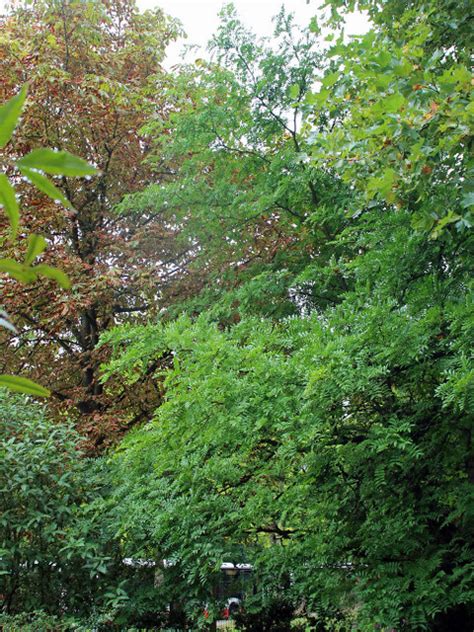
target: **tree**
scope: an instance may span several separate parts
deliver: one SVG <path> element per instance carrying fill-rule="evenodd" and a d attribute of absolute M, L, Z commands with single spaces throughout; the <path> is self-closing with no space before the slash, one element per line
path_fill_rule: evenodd
<path fill-rule="evenodd" d="M 370 8 L 372 17 L 379 27 L 345 46 L 340 37 L 329 53 L 335 60 L 335 71 L 326 74 L 319 91 L 309 96 L 317 114 L 320 109 L 334 112 L 335 124 L 331 134 L 317 134 L 312 138 L 314 160 L 337 169 L 342 179 L 352 184 L 360 192 L 349 211 L 355 213 L 394 207 L 410 210 L 413 228 L 419 232 L 429 231 L 434 239 L 448 226 L 455 232 L 466 232 L 472 225 L 472 122 L 473 118 L 469 45 L 465 36 L 468 18 L 463 9 L 463 2 L 426 2 L 420 10 L 416 3 L 382 2 L 374 1 L 360 3 L 348 2 L 349 7 Z M 345 2 L 327 2 L 335 10 Z"/>
<path fill-rule="evenodd" d="M 82 160 L 66 152 L 56 152 L 46 149 L 40 149 L 20 158 L 17 162 L 10 161 L 9 167 L 19 171 L 23 176 L 52 198 L 61 200 L 62 194 L 44 174 L 43 172 L 66 175 L 89 175 L 95 173 L 95 169 Z M 62 287 L 67 289 L 70 285 L 68 277 L 60 270 L 36 261 L 46 247 L 46 242 L 41 235 L 29 234 L 26 254 L 23 263 L 9 258 L 0 260 L 0 269 L 18 281 L 28 283 L 44 277 L 54 280 Z M 5 146 L 10 141 L 22 111 L 26 95 L 26 85 L 20 92 L 0 107 L 0 147 Z M 3 172 L 0 176 L 0 202 L 9 223 L 12 241 L 15 240 L 20 222 L 20 212 L 15 190 L 7 176 Z M 5 375 L 0 375 L 0 386 L 16 391 L 43 396 L 50 394 L 48 390 L 25 377 Z M 0 325 L 13 333 L 17 333 L 6 312 L 1 310 Z M 63 197 L 62 202 L 68 203 Z"/>
<path fill-rule="evenodd" d="M 432 14 L 423 12 L 410 29 L 411 10 L 401 16 L 401 28 L 393 32 L 381 18 L 402 3 L 384 3 L 375 30 L 346 47 L 339 41 L 317 91 L 304 92 L 304 132 L 295 137 L 310 161 L 305 169 L 287 161 L 290 141 L 280 122 L 274 137 L 245 108 L 260 108 L 258 95 L 296 66 L 281 57 L 268 64 L 259 56 L 258 92 L 237 91 L 253 73 L 239 64 L 255 51 L 252 38 L 244 38 L 232 18 L 220 34 L 221 60 L 230 60 L 229 67 L 206 66 L 202 81 L 215 87 L 177 118 L 176 130 L 198 130 L 199 150 L 194 156 L 180 134 L 176 143 L 184 147 L 182 181 L 173 186 L 182 194 L 183 221 L 193 225 L 195 235 L 210 234 L 209 226 L 219 227 L 220 254 L 197 239 L 198 262 L 221 256 L 217 283 L 256 246 L 254 206 L 273 172 L 260 164 L 267 159 L 282 168 L 271 182 L 272 208 L 281 203 L 280 193 L 292 191 L 290 209 L 302 212 L 299 224 L 273 214 L 267 248 L 281 255 L 271 272 L 274 279 L 287 267 L 290 248 L 283 251 L 281 235 L 291 234 L 291 257 L 297 270 L 279 294 L 279 305 L 293 305 L 293 310 L 274 311 L 270 301 L 262 301 L 259 267 L 248 268 L 247 284 L 220 293 L 220 304 L 205 306 L 210 294 L 203 293 L 188 316 L 143 327 L 122 327 L 103 338 L 116 348 L 107 374 L 121 373 L 133 385 L 156 359 L 170 357 L 173 363 L 165 372 L 165 399 L 150 424 L 129 435 L 115 461 L 115 502 L 120 509 L 124 546 L 175 559 L 178 567 L 169 590 L 188 595 L 195 618 L 201 602 L 210 598 L 215 571 L 221 561 L 246 555 L 255 566 L 258 585 L 266 588 L 247 601 L 249 610 L 263 611 L 267 598 L 282 593 L 301 609 L 321 613 L 351 612 L 360 629 L 393 629 L 470 630 L 474 605 L 473 439 L 472 296 L 472 242 L 467 191 L 470 140 L 465 129 L 469 113 L 462 41 L 454 52 L 428 39 L 438 31 L 426 29 Z M 274 91 L 284 113 L 302 92 L 294 80 L 295 87 Z M 220 215 L 202 214 L 197 193 L 207 194 Z M 307 195 L 314 178 L 328 184 L 316 201 Z M 253 138 L 273 141 L 263 147 L 251 144 Z M 210 128 L 218 108 L 220 129 Z M 246 228 L 233 233 L 233 218 Z M 140 519 L 140 528 L 132 534 L 129 525 Z M 331 280 L 329 300 L 326 281 Z"/>
<path fill-rule="evenodd" d="M 272 314 L 276 317 L 297 312 L 288 295 L 288 287 L 299 287 L 298 301 L 325 306 L 335 301 L 346 280 L 338 274 L 337 259 L 342 253 L 329 245 L 347 223 L 344 213 L 350 190 L 329 171 L 308 165 L 308 147 L 303 124 L 311 107 L 305 101 L 325 64 L 310 32 L 300 33 L 291 16 L 282 12 L 276 17 L 274 46 L 258 41 L 239 21 L 231 5 L 223 9 L 221 26 L 210 44 L 213 61 L 197 60 L 195 67 L 186 67 L 170 87 L 169 101 L 182 94 L 180 106 L 168 122 L 153 121 L 146 127 L 153 145 L 152 160 L 171 165 L 175 175 L 170 180 L 149 186 L 143 192 L 126 197 L 122 205 L 140 215 L 155 207 L 163 208 L 169 223 L 180 227 L 176 238 L 190 262 L 181 273 L 178 286 L 183 289 L 169 303 L 167 312 L 170 317 L 184 309 L 197 314 L 214 302 L 221 318 L 230 321 L 239 317 L 239 304 L 246 312 Z M 311 262 L 326 261 L 329 256 L 334 258 L 332 273 L 312 284 L 297 279 Z M 328 114 L 323 111 L 317 122 L 322 130 L 328 126 Z M 164 128 L 169 125 L 170 135 L 164 135 Z"/>
<path fill-rule="evenodd" d="M 160 66 L 166 44 L 176 34 L 176 25 L 159 11 L 139 13 L 133 2 L 70 1 L 38 2 L 21 4 L 3 18 L 0 58 L 4 96 L 10 95 L 28 78 L 32 104 L 26 111 L 21 127 L 6 148 L 9 159 L 22 156 L 40 145 L 80 154 L 98 169 L 98 175 L 81 182 L 64 177 L 56 185 L 70 209 L 66 212 L 45 196 L 24 189 L 22 181 L 17 181 L 24 205 L 23 223 L 26 229 L 44 233 L 49 247 L 43 261 L 62 267 L 72 280 L 72 292 L 58 292 L 55 285 L 34 284 L 20 293 L 14 282 L 5 282 L 4 305 L 17 321 L 18 337 L 13 346 L 7 340 L 3 359 L 10 372 L 28 372 L 35 380 L 40 376 L 50 387 L 60 408 L 76 409 L 79 425 L 89 433 L 93 444 L 107 443 L 115 432 L 141 414 L 140 403 L 130 404 L 127 392 L 117 387 L 114 397 L 118 410 L 111 411 L 112 400 L 105 397 L 97 372 L 103 357 L 94 350 L 101 331 L 120 321 L 155 309 L 169 260 L 175 256 L 168 239 L 173 231 L 159 222 L 160 208 L 132 220 L 114 213 L 113 209 L 126 192 L 140 189 L 147 181 L 150 169 L 142 162 L 148 151 L 147 139 L 138 132 L 149 114 L 166 116 L 166 105 L 159 96 L 160 85 L 167 80 Z M 14 258 L 23 250 L 21 241 L 8 252 Z M 127 420 L 119 415 L 124 406 L 128 409 Z"/>

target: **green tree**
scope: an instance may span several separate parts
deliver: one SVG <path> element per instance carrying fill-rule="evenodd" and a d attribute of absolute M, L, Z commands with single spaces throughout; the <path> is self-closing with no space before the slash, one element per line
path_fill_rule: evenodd
<path fill-rule="evenodd" d="M 358 629 L 471 630 L 474 604 L 473 535 L 474 481 L 472 327 L 472 241 L 467 191 L 470 141 L 466 127 L 470 113 L 462 36 L 453 51 L 428 26 L 435 13 L 423 12 L 411 24 L 412 8 L 401 13 L 401 3 L 387 2 L 372 32 L 347 46 L 338 41 L 316 92 L 316 75 L 307 76 L 308 91 L 301 91 L 296 60 L 260 52 L 255 62 L 255 40 L 242 33 L 231 11 L 218 37 L 220 65 L 205 65 L 201 81 L 214 87 L 175 118 L 178 134 L 172 151 L 183 146 L 182 169 L 175 185 L 175 216 L 194 229 L 196 261 L 207 274 L 207 262 L 218 261 L 215 283 L 222 291 L 202 293 L 185 318 L 138 328 L 124 327 L 103 338 L 116 348 L 106 376 L 118 372 L 133 384 L 160 358 L 172 365 L 156 377 L 164 380 L 165 400 L 148 426 L 131 434 L 114 460 L 115 495 L 124 548 L 176 559 L 171 594 L 188 598 L 190 611 L 210 597 L 218 563 L 246 554 L 255 566 L 259 592 L 247 601 L 249 610 L 262 611 L 272 594 L 284 594 L 297 606 L 321 613 L 353 612 Z M 253 253 L 259 237 L 253 212 L 267 187 L 272 210 L 266 251 L 267 286 L 258 266 L 239 268 L 246 252 Z M 284 118 L 295 104 L 305 122 L 295 138 L 260 102 L 275 95 L 274 114 Z M 160 199 L 157 188 L 139 195 L 138 205 Z M 400 13 L 400 29 L 387 27 L 390 7 Z M 302 216 L 292 220 L 275 209 L 289 199 L 288 208 Z M 195 154 L 187 143 L 185 130 L 199 142 Z M 255 83 L 242 58 L 258 67 Z M 272 283 L 292 271 L 278 287 Z M 278 289 L 277 311 L 271 300 Z M 218 132 L 212 125 L 220 111 Z M 229 273 L 235 285 L 223 283 Z"/>
<path fill-rule="evenodd" d="M 276 18 L 274 42 L 260 41 L 240 23 L 234 8 L 230 4 L 221 12 L 222 24 L 210 44 L 212 61 L 197 60 L 195 65 L 185 68 L 168 89 L 168 102 L 180 102 L 169 122 L 152 121 L 146 128 L 154 146 L 149 161 L 156 171 L 158 182 L 140 193 L 125 197 L 121 207 L 142 216 L 159 207 L 170 226 L 179 226 L 177 237 L 186 263 L 173 269 L 180 292 L 173 286 L 166 312 L 170 317 L 184 309 L 196 313 L 215 302 L 221 318 L 230 322 L 244 312 L 263 313 L 277 317 L 296 313 L 295 305 L 288 297 L 288 288 L 298 284 L 297 278 L 312 261 L 333 259 L 332 272 L 318 278 L 318 284 L 300 285 L 299 301 L 325 306 L 334 302 L 347 281 L 338 274 L 337 260 L 343 253 L 331 243 L 348 222 L 344 215 L 349 195 L 348 187 L 335 178 L 333 171 L 309 165 L 309 148 L 305 131 L 306 116 L 314 113 L 305 100 L 326 65 L 310 32 L 299 32 L 292 18 L 282 11 Z M 330 124 L 327 112 L 322 112 L 316 124 L 323 130 Z M 173 175 L 164 182 L 159 177 L 164 165 L 168 165 Z"/>
<path fill-rule="evenodd" d="M 370 8 L 370 15 L 378 27 L 344 45 L 341 36 L 328 53 L 334 60 L 334 69 L 323 77 L 320 90 L 308 96 L 316 112 L 329 110 L 334 118 L 333 133 L 312 133 L 314 162 L 335 168 L 343 180 L 352 184 L 358 193 L 348 211 L 353 214 L 398 208 L 409 211 L 414 231 L 429 232 L 434 239 L 447 227 L 462 233 L 472 226 L 473 197 L 472 130 L 474 119 L 470 63 L 470 44 L 466 32 L 469 15 L 463 2 L 374 2 L 348 2 L 349 8 Z M 335 10 L 345 2 L 327 2 Z M 312 30 L 320 31 L 315 21 Z"/>

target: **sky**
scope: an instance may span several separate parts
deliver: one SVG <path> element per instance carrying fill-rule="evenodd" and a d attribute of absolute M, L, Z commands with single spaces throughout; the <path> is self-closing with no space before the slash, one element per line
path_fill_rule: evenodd
<path fill-rule="evenodd" d="M 187 44 L 196 44 L 204 48 L 218 25 L 218 13 L 224 4 L 224 0 L 138 0 L 138 5 L 143 9 L 154 8 L 158 6 L 171 16 L 179 18 L 188 36 L 187 40 L 182 40 L 171 45 L 168 50 L 166 66 L 180 62 L 180 53 Z M 316 12 L 316 8 L 321 2 L 313 0 L 309 3 L 305 0 L 241 0 L 232 0 L 243 22 L 248 26 L 258 35 L 262 36 L 271 35 L 273 29 L 271 19 L 279 10 L 283 3 L 287 10 L 295 14 L 296 22 L 302 26 L 307 26 Z M 367 18 L 361 14 L 352 14 L 346 25 L 346 34 L 359 34 L 368 31 Z"/>

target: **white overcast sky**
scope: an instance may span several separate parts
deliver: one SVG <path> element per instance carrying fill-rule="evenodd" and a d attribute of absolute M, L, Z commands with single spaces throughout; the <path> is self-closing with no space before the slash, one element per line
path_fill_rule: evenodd
<path fill-rule="evenodd" d="M 225 2 L 224 0 L 138 0 L 138 5 L 143 9 L 161 7 L 167 14 L 180 19 L 188 36 L 187 40 L 181 40 L 169 47 L 166 66 L 176 63 L 180 60 L 180 54 L 184 46 L 188 44 L 194 44 L 205 47 L 211 36 L 215 31 L 219 21 L 218 14 Z M 302 26 L 308 26 L 311 19 L 316 14 L 316 7 L 321 3 L 317 0 L 313 0 L 309 3 L 305 0 L 234 0 L 233 2 L 243 22 L 248 26 L 258 35 L 271 35 L 273 29 L 271 18 L 277 14 L 283 3 L 288 12 L 294 13 L 298 24 Z M 368 23 L 366 17 L 360 14 L 352 14 L 346 25 L 346 31 L 347 35 L 365 33 L 368 29 Z"/>

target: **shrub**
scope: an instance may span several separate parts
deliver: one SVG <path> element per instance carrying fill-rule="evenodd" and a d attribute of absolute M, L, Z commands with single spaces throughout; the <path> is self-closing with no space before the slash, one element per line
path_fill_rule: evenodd
<path fill-rule="evenodd" d="M 79 437 L 66 422 L 55 424 L 48 419 L 42 406 L 32 403 L 27 397 L 0 391 L 0 592 L 3 610 L 10 614 L 43 610 L 49 614 L 80 613 L 92 599 L 97 596 L 100 579 L 107 569 L 107 560 L 101 551 L 100 539 L 95 542 L 93 518 L 87 510 L 87 503 L 97 492 L 97 484 L 86 460 L 82 459 L 78 446 Z"/>

